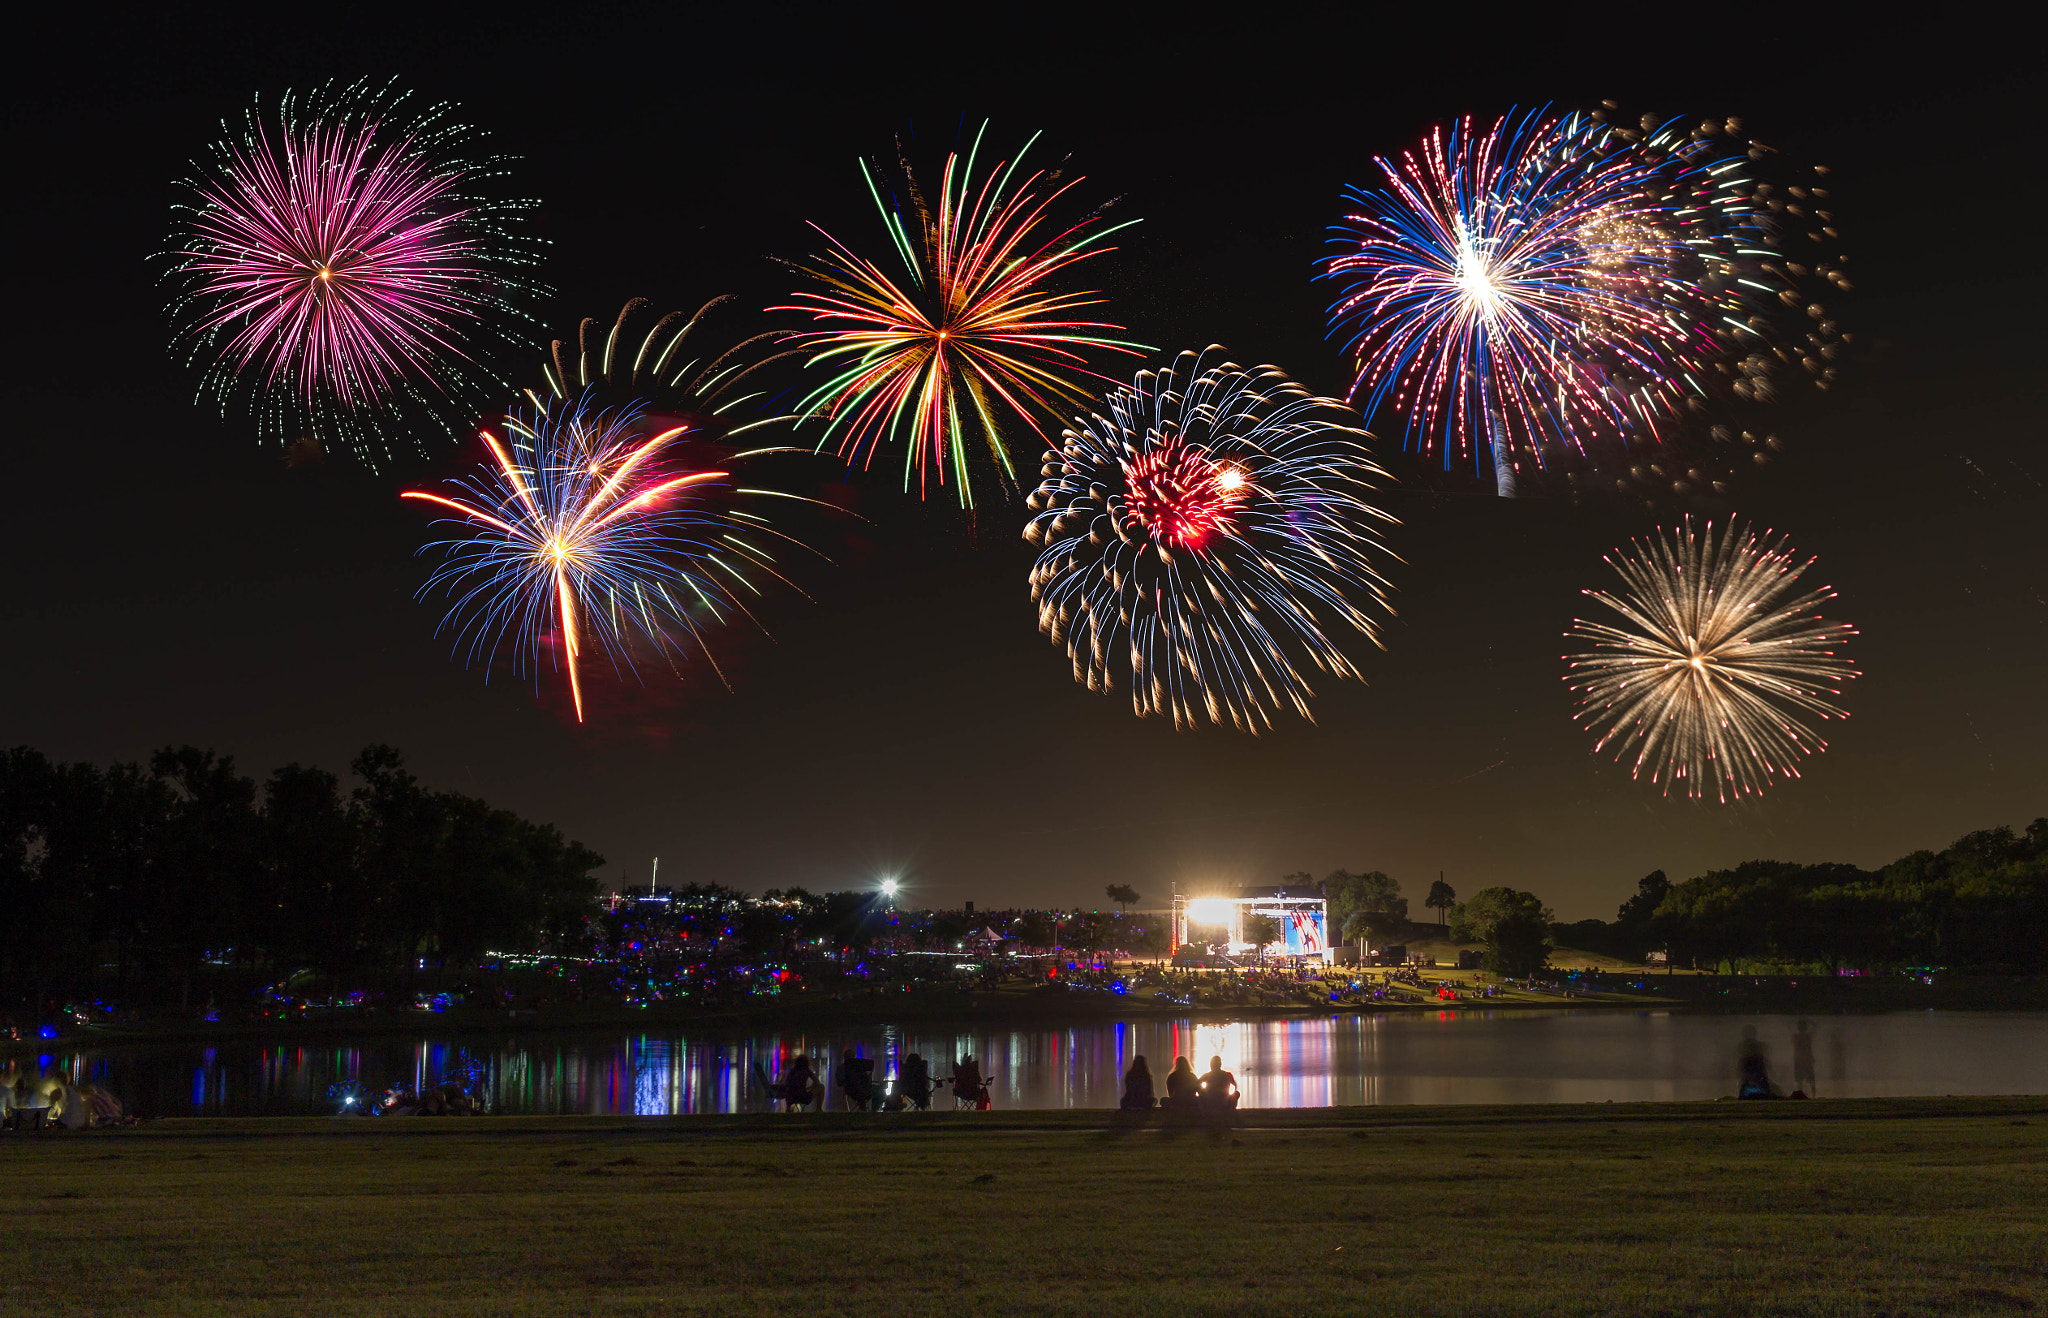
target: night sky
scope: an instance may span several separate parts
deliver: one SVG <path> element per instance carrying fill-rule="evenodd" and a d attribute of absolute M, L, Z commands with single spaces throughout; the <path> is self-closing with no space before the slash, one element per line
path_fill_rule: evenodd
<path fill-rule="evenodd" d="M 609 857 L 608 881 L 716 881 L 744 888 L 858 886 L 897 872 L 920 904 L 1101 904 L 1104 884 L 1128 882 L 1159 903 L 1172 883 L 1269 881 L 1292 870 L 1385 869 L 1419 902 L 1440 869 L 1463 894 L 1500 882 L 1535 891 L 1563 918 L 1606 917 L 1649 869 L 1681 878 L 1754 857 L 1869 864 L 2048 811 L 2048 450 L 2044 440 L 2037 118 L 1995 34 L 1903 31 L 1875 40 L 1831 29 L 1742 28 L 1736 10 L 1630 38 L 1433 8 L 1397 20 L 1270 27 L 1264 6 L 1218 22 L 1160 6 L 1142 23 L 1029 5 L 942 25 L 876 6 L 724 29 L 663 10 L 405 22 L 353 6 L 259 27 L 78 10 L 77 28 L 22 47 L 10 100 L 9 500 L 0 745 L 31 744 L 60 759 L 137 759 L 170 742 L 214 747 L 257 776 L 293 759 L 338 770 L 367 742 L 396 744 L 422 779 L 555 823 Z M 889 473 L 865 476 L 872 527 L 765 612 L 775 641 L 722 637 L 736 689 L 651 673 L 644 688 L 593 675 L 590 724 L 576 727 L 559 691 L 453 661 L 436 601 L 417 602 L 428 522 L 396 490 L 459 466 L 459 453 L 374 476 L 343 460 L 291 470 L 240 420 L 222 422 L 166 348 L 167 322 L 146 258 L 163 243 L 175 178 L 255 92 L 395 73 L 425 99 L 451 98 L 519 167 L 551 244 L 549 335 L 641 295 L 670 310 L 728 291 L 765 306 L 798 286 L 770 257 L 812 252 L 806 218 L 866 245 L 881 240 L 855 164 L 900 132 L 929 165 L 984 116 L 1004 143 L 1033 131 L 1143 224 L 1121 236 L 1103 282 L 1133 338 L 1173 350 L 1216 342 L 1332 394 L 1347 383 L 1310 272 L 1344 184 L 1445 116 L 1614 98 L 1668 114 L 1742 116 L 1756 136 L 1831 168 L 1856 292 L 1838 312 L 1858 341 L 1833 394 L 1793 394 L 1773 420 L 1789 451 L 1730 501 L 1746 517 L 1789 532 L 1860 631 L 1847 721 L 1799 781 L 1738 809 L 1665 798 L 1602 757 L 1570 719 L 1559 637 L 1610 548 L 1656 523 L 1641 503 L 1477 498 L 1416 469 L 1383 419 L 1380 458 L 1399 472 L 1397 609 L 1385 653 L 1361 650 L 1369 685 L 1320 683 L 1315 716 L 1259 738 L 1134 719 L 1126 695 L 1090 696 L 1034 626 L 1020 505 L 987 504 L 970 533 L 949 499 L 923 507 L 888 498 Z"/>

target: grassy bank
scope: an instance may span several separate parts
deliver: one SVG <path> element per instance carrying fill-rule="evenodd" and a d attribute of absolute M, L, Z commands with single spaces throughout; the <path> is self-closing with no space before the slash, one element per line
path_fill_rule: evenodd
<path fill-rule="evenodd" d="M 1115 1125 L 1109 1112 L 938 1114 L 925 1117 L 166 1121 L 124 1131 L 0 1139 L 10 1209 L 0 1286 L 24 1312 L 569 1314 L 842 1312 L 1114 1314 L 2005 1314 L 2048 1306 L 2048 1099 L 1481 1108 L 1370 1108 L 1242 1112 L 1234 1129 Z"/>

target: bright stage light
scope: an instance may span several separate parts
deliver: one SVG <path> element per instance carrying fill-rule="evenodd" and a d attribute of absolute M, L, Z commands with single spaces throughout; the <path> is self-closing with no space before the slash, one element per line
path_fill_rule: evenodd
<path fill-rule="evenodd" d="M 1186 918 L 1190 924 L 1203 925 L 1225 925 L 1231 922 L 1234 903 L 1224 899 L 1208 898 L 1190 901 L 1186 908 Z"/>

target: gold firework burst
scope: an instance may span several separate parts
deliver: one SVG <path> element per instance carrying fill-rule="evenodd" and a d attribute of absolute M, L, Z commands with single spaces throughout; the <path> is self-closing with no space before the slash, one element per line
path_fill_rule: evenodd
<path fill-rule="evenodd" d="M 1566 636 L 1587 646 L 1567 659 L 1566 682 L 1579 698 L 1576 718 L 1597 733 L 1596 751 L 1615 745 L 1617 761 L 1634 751 L 1633 774 L 1698 799 L 1713 790 L 1722 802 L 1757 794 L 1775 778 L 1796 778 L 1800 760 L 1827 747 L 1801 718 L 1846 718 L 1836 701 L 1856 670 L 1837 650 L 1856 629 L 1821 617 L 1816 606 L 1836 596 L 1829 586 L 1795 595 L 1796 583 L 1813 561 L 1797 562 L 1784 536 L 1755 535 L 1733 520 L 1717 533 L 1711 521 L 1697 530 L 1688 518 L 1683 525 L 1606 558 L 1625 584 L 1621 590 L 1584 592 L 1622 617 L 1621 627 L 1576 618 Z"/>

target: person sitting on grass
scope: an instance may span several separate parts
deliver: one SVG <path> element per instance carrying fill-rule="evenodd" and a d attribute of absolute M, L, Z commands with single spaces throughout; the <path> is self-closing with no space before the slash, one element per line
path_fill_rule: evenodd
<path fill-rule="evenodd" d="M 1223 1069 L 1221 1056 L 1213 1056 L 1208 1072 L 1202 1075 L 1199 1080 L 1198 1101 L 1201 1108 L 1208 1111 L 1228 1111 L 1237 1108 L 1240 1096 L 1233 1073 Z"/>
<path fill-rule="evenodd" d="M 835 1080 L 842 1092 L 847 1110 L 866 1110 L 872 1106 L 873 1094 L 873 1060 L 858 1058 L 853 1048 L 845 1049 Z"/>
<path fill-rule="evenodd" d="M 957 1103 L 970 1103 L 978 1110 L 988 1110 L 990 1102 L 986 1080 L 981 1074 L 977 1059 L 970 1055 L 957 1061 L 952 1083 L 952 1091 Z"/>
<path fill-rule="evenodd" d="M 1144 1056 L 1138 1055 L 1124 1077 L 1124 1089 L 1119 1108 L 1125 1110 L 1149 1110 L 1155 1106 L 1154 1083 L 1148 1064 Z"/>
<path fill-rule="evenodd" d="M 1170 1108 L 1191 1109 L 1196 1106 L 1200 1090 L 1199 1078 L 1185 1056 L 1177 1056 L 1173 1068 L 1167 1078 L 1167 1096 L 1162 1106 Z"/>
<path fill-rule="evenodd" d="M 1744 1026 L 1741 1044 L 1738 1051 L 1739 1099 L 1771 1099 L 1779 1096 L 1768 1076 L 1766 1049 L 1757 1036 L 1756 1026 Z"/>
<path fill-rule="evenodd" d="M 32 1071 L 18 1079 L 14 1087 L 11 1120 L 15 1129 L 26 1129 L 32 1132 L 40 1132 L 51 1108 L 50 1087 L 38 1072 Z"/>
<path fill-rule="evenodd" d="M 912 1052 L 904 1060 L 898 1086 L 900 1093 L 906 1097 L 912 1107 L 919 1111 L 928 1111 L 934 1086 L 929 1067 L 929 1063 L 918 1054 Z"/>
<path fill-rule="evenodd" d="M 781 1088 L 787 1111 L 795 1111 L 812 1103 L 816 1097 L 818 1077 L 807 1055 L 800 1055 L 786 1072 Z"/>

